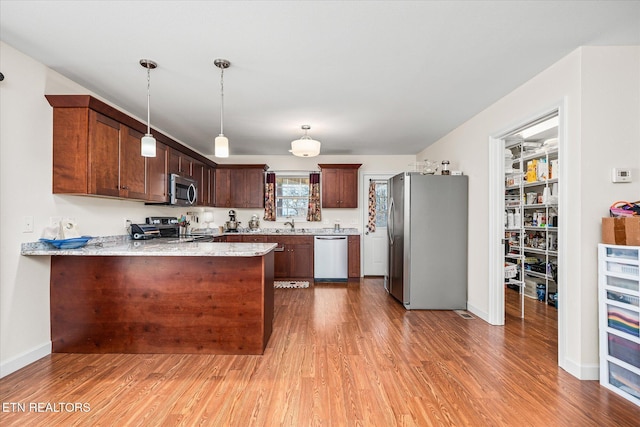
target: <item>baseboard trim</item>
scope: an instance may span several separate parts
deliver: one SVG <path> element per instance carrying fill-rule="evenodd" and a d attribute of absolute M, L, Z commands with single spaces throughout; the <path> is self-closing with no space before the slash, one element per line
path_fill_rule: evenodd
<path fill-rule="evenodd" d="M 9 360 L 0 363 L 0 379 L 46 356 L 52 353 L 52 343 L 50 341 L 40 346 L 27 351 Z"/>
<path fill-rule="evenodd" d="M 491 324 L 488 319 L 489 319 L 488 313 L 485 312 L 479 309 L 468 302 L 467 303 L 467 311 L 471 312 L 472 313 L 479 318 L 490 324 Z"/>
<path fill-rule="evenodd" d="M 563 369 L 575 377 L 580 380 L 599 380 L 600 369 L 599 364 L 591 364 L 581 365 L 569 360 L 566 360 L 559 366 Z"/>

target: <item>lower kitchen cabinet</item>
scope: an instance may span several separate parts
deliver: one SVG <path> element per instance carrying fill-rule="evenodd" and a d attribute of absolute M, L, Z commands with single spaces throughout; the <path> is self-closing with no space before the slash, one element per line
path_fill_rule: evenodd
<path fill-rule="evenodd" d="M 296 236 L 288 236 L 265 234 L 238 234 L 228 233 L 214 238 L 215 242 L 274 243 L 278 245 L 274 252 L 274 278 L 279 279 L 298 279 L 313 280 L 314 274 L 314 235 Z M 359 279 L 361 275 L 360 262 L 360 235 L 348 235 L 348 278 Z"/>
<path fill-rule="evenodd" d="M 361 274 L 360 265 L 360 235 L 348 235 L 348 278 L 359 278 Z"/>
<path fill-rule="evenodd" d="M 274 277 L 278 279 L 309 279 L 313 278 L 313 236 L 291 236 L 271 238 L 271 236 L 265 236 L 267 242 L 273 242 L 279 245 L 275 250 L 274 267 Z"/>

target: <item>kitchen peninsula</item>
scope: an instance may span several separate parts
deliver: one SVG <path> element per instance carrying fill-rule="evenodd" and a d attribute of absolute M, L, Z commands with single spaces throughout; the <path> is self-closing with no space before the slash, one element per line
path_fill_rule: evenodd
<path fill-rule="evenodd" d="M 92 239 L 84 248 L 61 250 L 52 248 L 44 243 L 26 243 L 22 245 L 22 255 L 51 256 L 50 302 L 52 353 L 189 353 L 212 354 L 263 354 L 271 334 L 274 311 L 274 243 L 235 243 L 134 241 L 125 236 Z"/>

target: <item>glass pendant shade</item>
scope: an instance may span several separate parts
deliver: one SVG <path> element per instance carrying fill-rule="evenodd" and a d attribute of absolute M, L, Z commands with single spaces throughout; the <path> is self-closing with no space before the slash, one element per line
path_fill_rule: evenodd
<path fill-rule="evenodd" d="M 141 139 L 141 157 L 156 157 L 156 140 L 151 133 L 150 122 L 150 70 L 157 68 L 157 63 L 148 59 L 141 59 L 139 64 L 147 70 L 147 132 Z"/>
<path fill-rule="evenodd" d="M 229 157 L 229 143 L 228 138 L 227 138 L 222 134 L 215 138 L 215 157 L 225 158 Z"/>
<path fill-rule="evenodd" d="M 294 155 L 300 157 L 313 157 L 319 155 L 321 146 L 320 142 L 312 139 L 309 137 L 305 136 L 300 139 L 291 142 L 291 148 L 290 152 Z"/>
<path fill-rule="evenodd" d="M 148 133 L 141 139 L 141 155 L 144 157 L 156 157 L 156 139 L 152 135 Z"/>

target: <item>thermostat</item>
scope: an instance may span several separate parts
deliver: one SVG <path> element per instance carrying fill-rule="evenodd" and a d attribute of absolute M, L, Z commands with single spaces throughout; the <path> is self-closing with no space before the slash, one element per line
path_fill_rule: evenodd
<path fill-rule="evenodd" d="M 632 182 L 631 171 L 630 169 L 618 168 L 613 168 L 612 171 L 612 182 L 615 183 L 621 183 Z"/>

